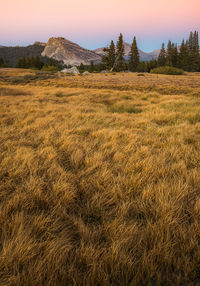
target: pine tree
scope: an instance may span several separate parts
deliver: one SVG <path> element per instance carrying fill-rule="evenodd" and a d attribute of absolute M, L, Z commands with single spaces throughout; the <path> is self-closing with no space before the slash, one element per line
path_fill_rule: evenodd
<path fill-rule="evenodd" d="M 161 48 L 160 53 L 158 57 L 158 65 L 161 66 L 165 66 L 166 62 L 166 57 L 165 44 L 163 43 Z"/>
<path fill-rule="evenodd" d="M 198 71 L 199 63 L 199 44 L 198 33 L 196 30 L 193 34 L 193 32 L 190 32 L 188 43 L 188 48 L 189 58 L 190 62 L 189 71 Z"/>
<path fill-rule="evenodd" d="M 152 60 L 148 62 L 147 63 L 147 72 L 150 72 L 152 68 L 153 69 L 157 67 L 158 67 L 158 61 L 154 59 L 155 60 Z"/>
<path fill-rule="evenodd" d="M 94 62 L 92 61 L 91 60 L 89 68 L 89 72 L 93 73 L 94 71 Z"/>
<path fill-rule="evenodd" d="M 0 67 L 3 67 L 4 66 L 4 62 L 3 58 L 0 58 Z"/>
<path fill-rule="evenodd" d="M 112 70 L 114 66 L 116 58 L 115 50 L 115 46 L 113 40 L 112 40 L 109 47 L 108 54 L 108 61 L 109 69 L 110 69 Z"/>
<path fill-rule="evenodd" d="M 51 57 L 49 61 L 49 66 L 56 66 L 55 63 L 55 62 Z"/>
<path fill-rule="evenodd" d="M 105 48 L 104 49 L 104 54 L 102 58 L 102 65 L 107 69 L 112 70 L 115 64 L 116 58 L 115 50 L 115 46 L 113 40 L 112 40 L 109 47 Z"/>
<path fill-rule="evenodd" d="M 188 70 L 189 62 L 189 58 L 188 43 L 183 40 L 182 41 L 180 48 L 180 51 L 178 57 L 178 67 L 183 69 L 187 71 Z"/>
<path fill-rule="evenodd" d="M 166 65 L 171 66 L 172 66 L 172 57 L 173 49 L 171 41 L 168 41 L 167 49 L 166 58 Z"/>
<path fill-rule="evenodd" d="M 102 57 L 102 65 L 104 69 L 109 69 L 109 48 L 108 47 L 103 49 L 104 55 Z"/>
<path fill-rule="evenodd" d="M 138 48 L 137 46 L 136 37 L 134 37 L 129 57 L 129 69 L 134 72 L 137 71 L 137 67 L 138 67 L 140 61 Z"/>
<path fill-rule="evenodd" d="M 199 47 L 200 49 L 199 44 L 199 38 L 198 31 L 195 31 L 194 34 L 194 51 L 196 56 L 198 57 L 199 55 Z"/>
<path fill-rule="evenodd" d="M 19 68 L 23 68 L 23 65 L 21 57 L 20 59 L 19 57 L 17 63 L 16 67 Z"/>
<path fill-rule="evenodd" d="M 116 71 L 124 71 L 125 69 L 124 52 L 123 36 L 120 32 L 120 35 L 118 39 L 117 46 L 116 58 L 116 62 L 115 67 Z"/>
<path fill-rule="evenodd" d="M 37 69 L 41 69 L 43 67 L 43 63 L 41 61 L 39 56 L 36 56 L 35 61 L 35 66 Z"/>
<path fill-rule="evenodd" d="M 79 71 L 82 72 L 84 72 L 85 68 L 85 67 L 82 62 L 79 67 Z"/>
<path fill-rule="evenodd" d="M 200 49 L 199 44 L 199 38 L 198 33 L 196 30 L 194 33 L 194 71 L 199 71 L 200 67 L 200 58 L 199 47 Z"/>
<path fill-rule="evenodd" d="M 173 67 L 177 67 L 178 61 L 178 51 L 177 44 L 172 44 L 172 59 L 171 57 L 172 61 L 172 65 Z"/>
<path fill-rule="evenodd" d="M 31 62 L 31 58 L 30 58 L 27 56 L 25 60 L 26 60 L 26 68 L 31 68 L 32 64 Z"/>

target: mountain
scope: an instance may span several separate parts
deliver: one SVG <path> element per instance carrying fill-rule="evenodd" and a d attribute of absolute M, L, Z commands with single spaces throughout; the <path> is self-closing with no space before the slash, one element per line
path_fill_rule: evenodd
<path fill-rule="evenodd" d="M 24 56 L 26 57 L 27 56 L 31 57 L 34 56 L 41 56 L 42 51 L 44 50 L 44 46 L 38 45 L 29 45 L 31 46 L 23 47 L 18 47 L 20 46 L 12 47 L 1 47 L 0 50 L 0 58 L 4 58 L 3 59 L 6 65 L 14 67 L 17 63 L 19 57 L 20 58 Z"/>
<path fill-rule="evenodd" d="M 35 41 L 34 44 L 35 45 L 41 46 L 45 47 L 46 45 L 46 43 L 45 42 Z"/>
<path fill-rule="evenodd" d="M 150 53 L 147 54 L 154 56 L 153 57 L 157 59 L 160 53 L 160 49 L 156 49 L 158 50 L 155 50 Z"/>
<path fill-rule="evenodd" d="M 42 56 L 45 56 L 49 58 L 52 58 L 58 61 L 62 61 L 67 65 L 73 65 L 71 66 L 79 65 L 82 63 L 85 65 L 89 65 L 92 60 L 95 64 L 101 62 L 101 55 L 98 54 L 93 51 L 88 50 L 83 48 L 77 44 L 74 43 L 62 37 L 58 37 L 58 38 L 53 37 L 48 40 L 48 41 L 43 52 L 42 51 Z"/>
<path fill-rule="evenodd" d="M 159 54 L 160 50 L 157 50 L 150 53 L 146 53 L 139 49 L 140 60 L 143 61 L 149 61 L 153 59 L 157 59 L 157 58 Z M 128 59 L 131 48 L 131 44 L 124 42 L 125 52 L 125 59 Z M 105 48 L 99 48 L 94 50 L 92 50 L 96 53 L 102 56 L 103 54 L 104 56 L 104 52 L 103 49 Z"/>

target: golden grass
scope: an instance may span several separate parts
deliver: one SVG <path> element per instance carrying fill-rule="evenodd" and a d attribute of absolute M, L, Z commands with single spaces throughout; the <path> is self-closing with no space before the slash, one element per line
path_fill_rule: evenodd
<path fill-rule="evenodd" d="M 84 76 L 61 76 L 57 79 L 37 80 L 28 84 L 10 84 L 9 78 L 26 75 L 29 71 L 7 70 L 0 69 L 0 98 L 0 286 L 46 286 L 135 285 L 199 285 L 200 279 L 200 74 L 188 74 L 184 76 L 160 76 L 149 74 L 139 78 L 136 74 L 100 74 Z"/>

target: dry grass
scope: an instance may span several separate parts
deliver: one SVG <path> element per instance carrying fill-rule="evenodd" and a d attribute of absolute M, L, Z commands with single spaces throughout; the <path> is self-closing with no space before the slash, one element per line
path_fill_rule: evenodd
<path fill-rule="evenodd" d="M 17 70 L 0 70 L 0 161 L 0 286 L 7 286 L 55 286 L 153 285 L 199 285 L 200 277 L 200 74 L 189 74 L 181 77 L 149 75 L 142 77 L 132 74 L 91 75 L 83 77 L 62 77 L 55 79 L 37 80 L 33 83 L 12 85 L 9 79 L 19 75 Z"/>

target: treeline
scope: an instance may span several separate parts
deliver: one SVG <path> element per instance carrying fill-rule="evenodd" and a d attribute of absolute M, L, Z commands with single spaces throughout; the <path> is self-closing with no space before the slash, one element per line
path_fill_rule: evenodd
<path fill-rule="evenodd" d="M 117 72 L 128 70 L 133 71 L 131 72 L 137 71 L 137 68 L 140 62 L 139 52 L 137 46 L 136 37 L 134 37 L 131 47 L 131 49 L 128 62 L 124 60 L 125 52 L 125 51 L 123 39 L 123 35 L 121 33 L 118 39 L 116 47 L 112 39 L 109 47 L 108 48 L 104 48 L 104 54 L 102 58 L 102 63 L 106 69 L 113 71 L 119 71 Z"/>
<path fill-rule="evenodd" d="M 41 59 L 39 56 L 33 57 L 25 57 L 25 56 L 23 57 L 18 59 L 16 67 L 19 68 L 27 68 L 37 69 L 42 70 L 40 69 L 47 70 L 54 70 L 56 71 L 63 67 L 62 66 L 54 60 L 53 59 L 49 59 L 45 58 Z"/>
<path fill-rule="evenodd" d="M 4 62 L 3 58 L 0 58 L 0 67 L 5 67 L 6 66 Z"/>
<path fill-rule="evenodd" d="M 199 44 L 199 40 L 198 31 L 191 32 L 188 40 L 183 40 L 180 47 L 175 43 L 169 41 L 166 50 L 163 42 L 158 59 L 154 59 L 150 61 L 146 62 L 140 60 L 139 52 L 137 44 L 136 37 L 133 38 L 133 40 L 128 58 L 129 59 L 125 59 L 125 51 L 123 39 L 123 35 L 121 33 L 118 39 L 116 46 L 115 45 L 113 39 L 110 44 L 108 48 L 104 48 L 104 53 L 101 64 L 95 65 L 92 61 L 89 66 L 84 66 L 82 63 L 79 67 L 80 72 L 86 71 L 93 72 L 99 72 L 103 70 L 106 70 L 118 72 L 122 71 L 141 72 L 149 72 L 153 69 L 159 67 L 166 66 L 180 68 L 186 71 L 191 71 L 193 72 L 200 71 L 200 61 Z"/>
<path fill-rule="evenodd" d="M 183 40 L 180 47 L 176 46 L 178 45 L 170 41 L 168 42 L 167 49 L 165 51 L 165 46 L 163 42 L 162 46 L 158 59 L 158 66 L 166 66 L 164 65 L 171 66 L 181 68 L 186 71 L 200 71 L 200 63 L 199 42 L 199 38 L 198 33 L 197 31 L 193 32 L 195 33 L 191 32 L 190 33 L 189 39 L 185 41 L 183 38 Z"/>

